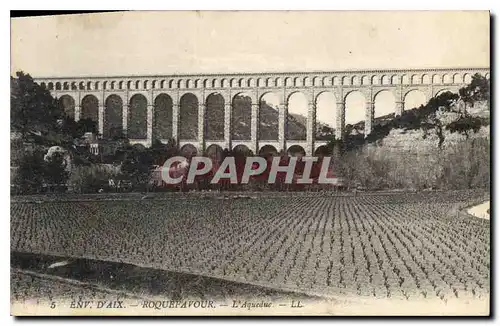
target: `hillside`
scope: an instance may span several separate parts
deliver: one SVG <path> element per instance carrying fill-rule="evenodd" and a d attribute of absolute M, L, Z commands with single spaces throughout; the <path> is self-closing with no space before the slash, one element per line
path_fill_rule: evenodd
<path fill-rule="evenodd" d="M 437 148 L 439 142 L 439 138 L 436 133 L 430 132 L 426 137 L 423 129 L 413 129 L 395 128 L 390 130 L 386 136 L 381 139 L 371 143 L 370 146 L 375 146 L 382 147 L 394 151 L 399 151 L 421 153 Z M 469 138 L 490 138 L 490 126 L 489 122 L 490 116 L 490 111 L 486 102 L 478 102 L 469 110 L 470 116 L 479 117 L 483 119 L 485 125 L 481 126 L 478 132 L 471 132 Z M 444 149 L 449 146 L 466 140 L 466 136 L 459 133 L 452 133 L 448 130 L 444 130 L 443 134 L 445 138 L 443 145 Z M 443 112 L 437 115 L 440 120 L 447 126 L 458 118 L 458 113 Z M 387 117 L 381 117 L 375 124 L 382 124 L 387 122 Z"/>

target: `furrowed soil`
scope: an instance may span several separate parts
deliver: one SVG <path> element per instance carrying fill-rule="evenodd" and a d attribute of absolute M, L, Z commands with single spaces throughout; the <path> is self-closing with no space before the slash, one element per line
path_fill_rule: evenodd
<path fill-rule="evenodd" d="M 452 191 L 447 192 L 395 193 L 373 193 L 352 195 L 310 194 L 261 194 L 236 197 L 216 195 L 152 195 L 146 198 L 129 194 L 122 201 L 119 196 L 106 197 L 91 196 L 83 200 L 77 198 L 15 197 L 11 200 L 11 244 L 13 273 L 12 299 L 31 297 L 23 282 L 27 277 L 23 270 L 45 273 L 32 263 L 41 257 L 57 256 L 63 259 L 81 258 L 169 272 L 200 276 L 229 282 L 218 287 L 243 287 L 242 293 L 253 293 L 247 285 L 274 290 L 278 295 L 290 291 L 327 298 L 385 299 L 408 301 L 436 301 L 443 302 L 488 300 L 490 291 L 490 221 L 473 217 L 461 209 L 489 199 L 489 191 Z M 90 283 L 115 290 L 125 291 L 123 295 L 152 294 L 144 284 L 121 289 L 117 287 L 121 282 L 102 283 L 106 277 L 99 274 Z M 184 295 L 207 295 L 221 293 L 214 280 L 201 285 L 202 293 L 195 293 L 186 286 Z M 24 253 L 33 254 L 29 268 L 16 260 Z M 113 271 L 114 267 L 101 262 L 101 271 Z M 42 282 L 37 276 L 29 275 L 33 282 Z M 62 276 L 74 278 L 75 273 Z M 125 281 L 121 284 L 136 284 Z M 176 293 L 171 289 L 164 292 Z"/>

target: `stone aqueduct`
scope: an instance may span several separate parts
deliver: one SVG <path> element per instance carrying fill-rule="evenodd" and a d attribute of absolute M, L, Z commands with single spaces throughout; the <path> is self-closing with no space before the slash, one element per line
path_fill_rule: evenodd
<path fill-rule="evenodd" d="M 318 96 L 325 92 L 333 93 L 337 106 L 331 108 L 331 113 L 336 115 L 335 135 L 338 139 L 344 135 L 345 119 L 345 100 L 351 92 L 358 91 L 363 94 L 366 101 L 365 109 L 365 136 L 371 132 L 374 115 L 374 100 L 381 91 L 390 91 L 395 99 L 395 114 L 400 115 L 404 109 L 405 98 L 410 91 L 418 90 L 424 94 L 427 100 L 441 92 L 447 90 L 455 92 L 469 82 L 474 74 L 479 73 L 489 79 L 489 68 L 459 68 L 452 69 L 378 70 L 289 73 L 261 73 L 147 76 L 83 77 L 34 78 L 36 82 L 50 90 L 52 94 L 60 99 L 64 97 L 73 101 L 75 121 L 86 116 L 86 101 L 91 100 L 97 108 L 95 116 L 100 134 L 104 134 L 106 112 L 108 100 L 112 97 L 122 102 L 122 133 L 127 134 L 127 127 L 133 122 L 134 114 L 131 102 L 133 97 L 141 96 L 147 105 L 146 120 L 144 124 L 147 130 L 140 139 L 129 139 L 133 143 L 141 143 L 146 146 L 151 145 L 153 136 L 153 120 L 155 116 L 155 101 L 161 96 L 170 98 L 172 115 L 171 137 L 163 137 L 176 139 L 180 146 L 191 144 L 200 152 L 212 145 L 218 145 L 223 148 L 233 148 L 239 145 L 245 145 L 256 154 L 263 146 L 270 145 L 279 151 L 287 149 L 294 145 L 300 145 L 309 156 L 320 146 L 325 145 L 326 141 L 315 140 L 316 106 Z M 305 140 L 287 140 L 285 136 L 289 99 L 295 92 L 301 92 L 306 98 L 308 104 L 306 134 Z M 278 137 L 274 140 L 263 140 L 258 137 L 260 103 L 264 94 L 273 93 L 279 98 L 278 115 Z M 251 123 L 249 140 L 231 140 L 231 120 L 233 99 L 240 94 L 245 94 L 251 98 Z M 211 141 L 205 137 L 205 119 L 207 98 L 212 94 L 220 94 L 224 101 L 224 140 Z M 184 139 L 178 134 L 182 122 L 179 113 L 183 108 L 182 99 L 188 94 L 197 98 L 197 139 Z"/>

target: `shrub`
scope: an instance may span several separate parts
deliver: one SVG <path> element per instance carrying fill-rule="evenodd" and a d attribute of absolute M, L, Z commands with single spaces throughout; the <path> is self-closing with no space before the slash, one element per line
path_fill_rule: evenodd
<path fill-rule="evenodd" d="M 95 165 L 83 166 L 79 166 L 75 167 L 72 171 L 69 179 L 69 183 L 75 192 L 81 193 L 96 192 L 100 189 L 108 187 L 108 181 L 110 178 L 114 178 L 118 175 L 119 171 L 118 169 L 111 165 L 101 164 L 93 164 Z"/>

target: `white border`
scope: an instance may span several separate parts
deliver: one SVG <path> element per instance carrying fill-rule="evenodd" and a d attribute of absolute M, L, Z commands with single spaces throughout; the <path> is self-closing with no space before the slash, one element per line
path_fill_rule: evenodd
<path fill-rule="evenodd" d="M 132 10 L 486 10 L 490 9 L 494 15 L 499 12 L 498 7 L 499 1 L 467 0 L 455 0 L 444 3 L 433 0 L 421 0 L 411 3 L 400 1 L 389 1 L 385 0 L 371 1 L 355 1 L 351 0 L 342 2 L 309 0 L 305 1 L 288 0 L 284 1 L 255 0 L 244 3 L 229 0 L 221 1 L 186 0 L 161 5 L 159 1 L 125 1 L 121 0 L 114 5 L 121 9 Z M 2 218 L 2 229 L 4 233 L 1 237 L 2 260 L 5 266 L 2 270 L 2 295 L 0 304 L 2 321 L 2 325 L 9 325 L 17 321 L 10 317 L 10 283 L 9 278 L 10 232 L 10 191 L 9 160 L 6 154 L 1 162 L 1 183 L 3 211 Z M 5 153 L 10 153 L 10 127 L 8 115 L 10 105 L 9 98 L 9 89 L 7 77 L 10 73 L 10 18 L 7 10 L 2 10 L 1 27 L 4 41 L 9 39 L 9 44 L 5 41 L 1 52 L 4 72 L 4 78 L 0 78 L 2 95 L 0 98 L 3 117 L 0 121 L 3 134 L 0 140 Z M 59 10 L 81 10 L 84 3 L 86 10 L 100 10 L 109 9 L 113 6 L 100 0 L 88 0 L 84 2 L 73 2 L 65 0 L 49 0 L 41 1 L 32 1 L 15 2 L 5 1 L 1 3 L 3 9 L 21 9 L 25 10 L 57 8 Z M 262 325 L 278 323 L 283 324 L 293 322 L 301 323 L 312 322 L 343 324 L 347 322 L 352 323 L 359 323 L 363 320 L 340 320 L 336 319 L 306 320 L 296 318 L 287 320 L 279 319 L 253 320 L 249 323 Z M 233 323 L 237 320 L 207 319 L 185 320 L 162 319 L 159 321 L 174 325 L 184 323 Z M 104 323 L 123 323 L 142 324 L 144 320 L 80 320 L 79 323 L 84 324 L 104 325 Z M 497 131 L 493 128 L 495 162 L 499 162 L 498 151 Z M 418 320 L 419 323 L 432 324 L 442 324 L 445 320 Z M 493 117 L 495 126 L 500 126 L 500 113 L 496 112 Z M 401 319 L 376 321 L 381 323 L 394 322 L 400 324 Z M 495 247 L 493 261 L 498 262 L 499 250 Z M 496 81 L 492 94 L 499 94 Z M 499 236 L 498 223 L 495 223 L 495 235 Z M 499 195 L 496 191 L 494 201 L 500 203 Z M 498 312 L 498 301 L 495 301 L 495 306 L 493 310 Z M 24 321 L 25 324 L 33 324 L 36 320 Z M 498 278 L 494 292 L 498 295 Z M 445 322 L 454 323 L 458 320 L 452 319 Z M 495 43 L 498 44 L 498 36 L 495 34 Z M 60 322 L 66 323 L 74 320 L 65 320 Z M 54 321 L 45 319 L 49 323 Z M 494 184 L 498 181 L 495 177 Z M 494 212 L 499 208 L 495 207 Z"/>

